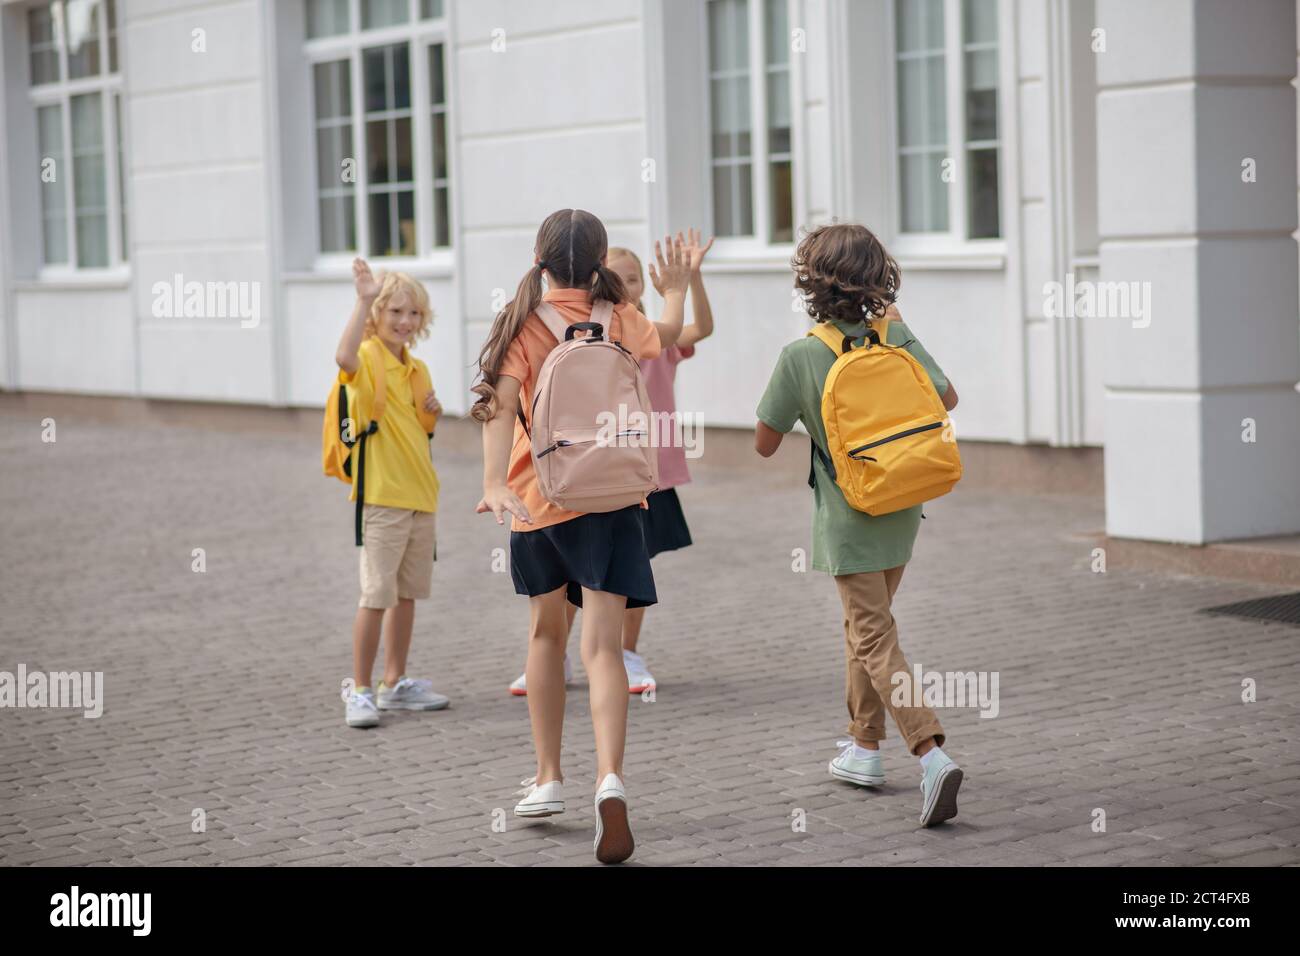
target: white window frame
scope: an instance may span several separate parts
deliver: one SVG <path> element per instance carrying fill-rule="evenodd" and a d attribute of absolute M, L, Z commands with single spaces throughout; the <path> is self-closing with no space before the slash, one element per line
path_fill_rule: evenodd
<path fill-rule="evenodd" d="M 22 6 L 25 36 L 23 69 L 34 117 L 38 109 L 51 106 L 60 107 L 60 130 L 64 168 L 55 172 L 64 187 L 65 221 L 68 262 L 51 264 L 44 261 L 44 198 L 38 199 L 42 232 L 38 281 L 97 280 L 129 275 L 129 263 L 125 257 L 122 212 L 124 198 L 121 194 L 123 179 L 119 171 L 118 157 L 126 154 L 119 147 L 122 131 L 118 129 L 115 103 L 122 95 L 121 69 L 123 56 L 121 23 L 116 27 L 118 72 L 71 80 L 67 78 L 67 52 L 65 38 L 58 32 L 64 29 L 61 18 L 53 17 L 59 64 L 59 80 L 37 86 L 31 86 L 30 59 L 31 38 L 25 34 L 28 10 L 50 5 L 47 0 Z M 77 264 L 77 243 L 73 145 L 72 140 L 71 101 L 76 95 L 100 93 L 101 124 L 104 131 L 103 143 L 108 251 L 106 266 L 81 266 Z M 104 72 L 110 66 L 107 8 L 107 2 L 98 2 L 95 7 L 98 24 L 99 61 Z M 38 154 L 36 169 L 39 177 L 42 158 Z M 117 17 L 123 16 L 120 1 Z M 125 108 L 121 112 L 125 123 Z"/>
<path fill-rule="evenodd" d="M 772 217 L 770 205 L 770 164 L 772 160 L 768 146 L 767 87 L 768 66 L 766 58 L 764 0 L 745 0 L 748 6 L 748 42 L 751 138 L 751 182 L 754 234 L 750 236 L 718 236 L 710 256 L 710 260 L 773 261 L 785 266 L 794 249 L 795 241 L 774 243 L 769 241 Z M 705 189 L 709 235 L 717 234 L 714 227 L 711 78 L 713 67 L 709 41 L 709 0 L 700 4 L 700 36 L 704 38 L 699 88 L 706 91 L 702 102 L 703 136 L 702 176 Z M 802 185 L 804 131 L 803 126 L 801 62 L 792 53 L 789 59 L 790 105 L 791 115 L 792 219 L 796 241 L 801 223 L 805 220 L 805 201 Z M 786 24 L 791 28 L 800 24 L 798 0 L 787 0 Z"/>
<path fill-rule="evenodd" d="M 1002 256 L 1006 251 L 1008 178 L 1007 173 L 1008 125 L 1012 118 L 1008 111 L 1005 62 L 1009 54 L 1007 23 L 1011 13 L 1004 2 L 998 0 L 998 136 L 996 140 L 977 142 L 981 145 L 996 143 L 998 150 L 998 192 L 1000 237 L 968 238 L 967 148 L 965 86 L 965 42 L 961 0 L 943 0 L 944 11 L 945 77 L 947 157 L 953 161 L 954 180 L 948 184 L 948 230 L 935 232 L 904 232 L 902 228 L 902 183 L 898 124 L 899 114 L 898 85 L 897 0 L 891 0 L 886 5 L 888 47 L 890 52 L 889 95 L 891 121 L 889 125 L 892 227 L 895 235 L 892 251 L 897 256 Z"/>
<path fill-rule="evenodd" d="M 452 264 L 455 244 L 455 172 L 451 163 L 454 140 L 451 69 L 454 59 L 448 26 L 448 0 L 444 0 L 440 19 L 419 19 L 421 0 L 408 0 L 410 17 L 407 23 L 371 29 L 361 29 L 361 0 L 349 0 L 350 32 L 304 40 L 309 107 L 313 134 L 312 149 L 313 270 L 322 273 L 349 273 L 352 258 L 361 256 L 384 264 L 388 269 Z M 365 159 L 364 85 L 362 56 L 363 50 L 402 43 L 409 47 L 411 112 L 416 236 L 416 254 L 407 256 L 369 256 L 368 168 Z M 320 252 L 318 160 L 315 136 L 316 113 L 314 71 L 317 64 L 348 59 L 352 108 L 352 157 L 358 161 L 354 203 L 357 249 L 351 253 Z M 437 248 L 433 244 L 434 185 L 432 140 L 434 108 L 429 93 L 429 47 L 443 44 L 444 85 L 447 92 L 448 216 L 447 232 L 452 245 Z"/>

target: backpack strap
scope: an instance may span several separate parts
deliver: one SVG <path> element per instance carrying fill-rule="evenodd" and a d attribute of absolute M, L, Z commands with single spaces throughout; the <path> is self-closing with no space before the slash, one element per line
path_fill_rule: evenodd
<path fill-rule="evenodd" d="M 850 349 L 844 346 L 850 340 L 845 336 L 832 324 L 828 322 L 817 322 L 807 334 L 817 338 L 825 344 L 837 357 Z"/>
<path fill-rule="evenodd" d="M 360 360 L 365 363 L 371 374 L 373 393 L 369 425 L 358 437 L 357 464 L 356 473 L 353 477 L 356 491 L 354 518 L 354 533 L 356 546 L 363 546 L 363 511 L 365 500 L 366 450 L 368 437 L 378 431 L 380 421 L 386 408 L 386 371 L 382 355 L 374 355 L 374 348 L 383 348 L 383 344 L 367 341 L 359 350 Z"/>
<path fill-rule="evenodd" d="M 602 299 L 595 302 L 588 321 L 599 324 L 603 327 L 605 341 L 617 341 L 611 327 L 614 316 L 614 304 L 607 300 Z"/>
<path fill-rule="evenodd" d="M 876 321 L 877 331 L 879 338 L 879 343 L 883 345 L 887 345 L 887 338 L 890 319 L 887 311 L 883 316 L 878 317 Z"/>
<path fill-rule="evenodd" d="M 556 340 L 557 345 L 563 343 L 568 325 L 557 309 L 548 302 L 538 302 L 535 312 Z"/>

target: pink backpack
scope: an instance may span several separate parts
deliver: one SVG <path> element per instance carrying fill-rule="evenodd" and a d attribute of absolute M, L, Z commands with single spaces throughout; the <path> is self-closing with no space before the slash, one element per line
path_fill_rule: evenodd
<path fill-rule="evenodd" d="M 598 300 L 588 321 L 569 325 L 551 304 L 542 302 L 535 312 L 558 341 L 541 367 L 533 394 L 530 437 L 533 462 L 543 497 L 561 508 L 586 513 L 611 512 L 640 502 L 659 485 L 657 449 L 650 445 L 651 406 L 637 360 L 618 342 L 604 338 L 614 311 L 611 302 Z M 587 337 L 575 338 L 577 329 L 588 331 Z"/>

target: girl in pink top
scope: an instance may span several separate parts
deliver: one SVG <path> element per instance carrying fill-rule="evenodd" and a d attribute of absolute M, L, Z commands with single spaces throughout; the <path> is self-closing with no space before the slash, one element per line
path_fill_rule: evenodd
<path fill-rule="evenodd" d="M 658 357 L 640 362 L 653 412 L 668 412 L 675 419 L 674 383 L 678 363 L 694 355 L 696 344 L 713 333 L 713 317 L 699 267 L 714 241 L 701 245 L 702 233 L 691 228 L 684 240 L 691 271 L 689 290 L 693 314 L 692 323 L 684 327 L 677 343 L 662 351 Z M 642 510 L 647 549 L 651 558 L 660 552 L 679 549 L 693 543 L 675 488 L 690 481 L 684 446 L 673 439 L 676 432 L 671 420 L 655 419 L 661 431 L 658 435 L 659 489 L 647 497 L 648 510 Z M 641 693 L 657 684 L 636 650 L 646 607 L 636 607 L 624 611 L 623 652 L 630 693 Z M 642 262 L 630 249 L 612 246 L 608 251 L 607 268 L 619 276 L 629 300 L 644 314 L 642 300 L 645 284 Z M 512 695 L 527 695 L 526 678 L 521 675 L 510 687 Z M 570 627 L 577 608 L 567 606 Z M 651 278 L 662 295 L 657 275 L 651 270 Z"/>

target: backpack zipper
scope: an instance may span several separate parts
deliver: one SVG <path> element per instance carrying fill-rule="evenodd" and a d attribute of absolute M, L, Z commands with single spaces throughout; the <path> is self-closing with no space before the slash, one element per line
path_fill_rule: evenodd
<path fill-rule="evenodd" d="M 869 456 L 859 456 L 859 453 L 886 443 L 915 434 L 943 427 L 943 421 L 915 427 L 875 441 L 862 445 L 848 451 L 849 457 L 858 460 L 871 461 L 876 462 L 876 458 Z"/>
<path fill-rule="evenodd" d="M 576 444 L 583 444 L 597 441 L 600 439 L 592 438 L 577 442 L 565 439 L 559 439 L 551 446 L 536 455 L 539 459 L 562 447 L 567 447 Z M 649 433 L 639 430 L 626 430 L 615 434 L 614 439 L 630 436 L 644 436 Z M 642 447 L 640 446 L 628 446 L 631 447 Z"/>

